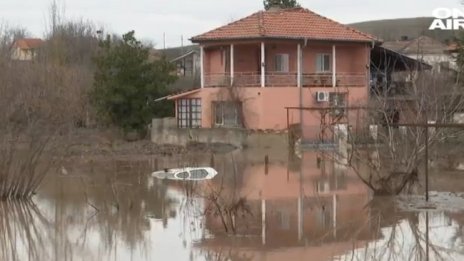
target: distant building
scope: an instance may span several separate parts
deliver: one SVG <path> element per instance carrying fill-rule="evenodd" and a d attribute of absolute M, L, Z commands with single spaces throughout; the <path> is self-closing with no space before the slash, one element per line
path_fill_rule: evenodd
<path fill-rule="evenodd" d="M 174 64 L 175 64 L 176 70 L 175 74 L 178 76 L 178 80 L 169 87 L 173 90 L 182 90 L 191 89 L 200 86 L 200 69 L 201 65 L 200 61 L 200 47 L 197 45 L 191 45 L 182 47 L 170 48 L 162 50 L 159 50 L 160 55 L 164 55 L 167 60 Z"/>
<path fill-rule="evenodd" d="M 22 38 L 24 39 L 19 39 L 14 42 L 12 46 L 12 50 L 11 57 L 12 60 L 25 61 L 30 61 L 34 59 L 37 55 L 38 54 L 38 50 L 44 43 L 45 42 L 41 39 L 33 38 Z"/>
<path fill-rule="evenodd" d="M 399 53 L 409 57 L 423 62 L 432 65 L 434 70 L 440 71 L 447 70 L 456 70 L 456 60 L 455 56 L 449 50 L 449 46 L 439 41 L 427 36 L 421 36 L 414 39 L 403 38 L 399 41 L 394 41 L 384 42 L 382 46 L 383 47 L 388 49 Z"/>

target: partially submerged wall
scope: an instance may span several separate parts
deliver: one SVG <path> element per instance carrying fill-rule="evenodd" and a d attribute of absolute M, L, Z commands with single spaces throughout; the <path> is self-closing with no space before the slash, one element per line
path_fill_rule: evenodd
<path fill-rule="evenodd" d="M 191 143 L 202 143 L 211 144 L 218 143 L 229 144 L 239 148 L 247 147 L 270 148 L 288 148 L 288 138 L 286 132 L 267 132 L 251 132 L 243 129 L 229 128 L 213 128 L 191 129 L 185 129 L 177 128 L 176 119 L 174 118 L 163 118 L 161 119 L 153 119 L 151 127 L 151 141 L 157 144 L 168 144 L 185 146 Z"/>

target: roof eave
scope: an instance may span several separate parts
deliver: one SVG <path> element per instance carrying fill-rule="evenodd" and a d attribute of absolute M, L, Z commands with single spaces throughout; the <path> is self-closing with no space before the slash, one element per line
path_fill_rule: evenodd
<path fill-rule="evenodd" d="M 370 43 L 374 42 L 376 44 L 381 44 L 383 41 L 376 39 L 347 39 L 325 38 L 302 37 L 280 36 L 269 36 L 261 37 L 253 36 L 251 37 L 245 37 L 211 38 L 191 38 L 192 43 L 198 43 L 196 44 L 207 43 L 227 42 L 234 41 L 254 41 L 261 40 L 259 41 L 266 40 L 285 40 L 302 41 L 306 40 L 313 41 L 325 41 L 348 42 L 353 42 Z"/>

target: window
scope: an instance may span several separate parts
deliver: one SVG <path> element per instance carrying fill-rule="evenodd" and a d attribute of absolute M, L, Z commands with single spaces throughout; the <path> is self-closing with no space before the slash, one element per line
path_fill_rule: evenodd
<path fill-rule="evenodd" d="M 333 115 L 336 116 L 340 117 L 345 115 L 346 99 L 346 93 L 330 93 L 329 98 L 329 102 L 331 107 L 334 108 Z"/>
<path fill-rule="evenodd" d="M 290 213 L 286 210 L 278 210 L 277 213 L 277 218 L 279 219 L 280 227 L 281 229 L 285 230 L 289 230 L 290 228 Z"/>
<path fill-rule="evenodd" d="M 289 54 L 276 54 L 275 59 L 275 71 L 278 72 L 289 72 Z"/>
<path fill-rule="evenodd" d="M 331 59 L 331 55 L 329 54 L 317 54 L 316 63 L 316 68 L 317 72 L 330 72 L 331 70 L 331 65 L 330 61 Z"/>
<path fill-rule="evenodd" d="M 242 124 L 240 124 L 240 120 L 241 104 L 236 102 L 215 102 L 214 104 L 213 102 L 214 110 L 214 122 L 216 127 L 238 127 Z"/>
<path fill-rule="evenodd" d="M 190 171 L 191 175 L 191 179 L 199 180 L 204 179 L 208 176 L 208 172 L 206 170 L 202 169 L 195 169 Z"/>
<path fill-rule="evenodd" d="M 316 192 L 319 193 L 325 193 L 330 192 L 330 184 L 328 180 L 318 180 L 316 183 Z"/>
<path fill-rule="evenodd" d="M 197 98 L 193 99 L 179 99 L 177 104 L 178 126 L 180 128 L 201 128 L 201 99 Z"/>
<path fill-rule="evenodd" d="M 187 172 L 182 172 L 180 173 L 179 173 L 175 176 L 180 179 L 185 179 L 189 178 L 189 173 Z"/>

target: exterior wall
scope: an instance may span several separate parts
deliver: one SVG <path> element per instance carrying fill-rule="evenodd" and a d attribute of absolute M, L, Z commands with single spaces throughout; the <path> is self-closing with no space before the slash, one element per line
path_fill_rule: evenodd
<path fill-rule="evenodd" d="M 410 58 L 424 61 L 426 63 L 433 66 L 433 69 L 440 71 L 441 69 L 441 63 L 448 63 L 450 69 L 457 69 L 456 60 L 456 58 L 451 55 L 445 54 L 415 54 L 413 55 L 408 55 Z M 443 69 L 447 69 L 449 68 L 445 68 Z"/>
<path fill-rule="evenodd" d="M 275 130 L 283 130 L 287 129 L 287 114 L 286 107 L 299 107 L 299 100 L 300 90 L 302 93 L 304 107 L 322 107 L 327 105 L 325 104 L 316 102 L 315 96 L 317 91 L 348 92 L 348 102 L 351 106 L 365 104 L 368 98 L 368 86 L 364 87 L 336 88 L 299 88 L 295 87 L 257 88 L 237 88 L 233 90 L 235 99 L 241 100 L 244 117 L 245 126 L 247 129 L 262 130 L 270 129 Z M 202 128 L 213 128 L 212 102 L 230 100 L 230 91 L 225 88 L 204 88 L 201 91 L 184 98 L 202 98 Z M 320 115 L 316 112 L 305 112 L 303 115 L 304 120 L 303 125 L 308 127 L 315 126 L 319 126 L 320 120 Z M 292 124 L 300 123 L 300 112 L 293 110 L 289 115 L 289 123 Z"/>
<path fill-rule="evenodd" d="M 234 46 L 234 68 L 235 72 L 239 73 L 244 72 L 248 73 L 249 72 L 260 72 L 260 59 L 259 61 L 260 53 L 260 47 L 256 44 L 247 44 L 245 45 L 238 45 Z"/>
<path fill-rule="evenodd" d="M 204 68 L 205 72 L 212 73 L 212 74 L 217 73 L 224 73 L 225 71 L 225 60 L 226 60 L 223 54 L 224 49 L 220 47 L 213 47 L 215 48 L 211 48 L 205 49 L 205 55 Z"/>
<path fill-rule="evenodd" d="M 297 44 L 295 43 L 291 44 L 287 43 L 269 43 L 265 45 L 266 53 L 266 72 L 276 72 L 275 56 L 278 54 L 289 54 L 289 73 L 297 73 Z"/>
<path fill-rule="evenodd" d="M 337 70 L 337 72 L 356 73 L 364 73 L 368 74 L 369 72 L 370 59 L 369 57 L 371 49 L 369 45 L 365 44 L 366 45 L 346 44 L 336 45 Z"/>
<path fill-rule="evenodd" d="M 29 61 L 33 59 L 33 53 L 31 49 L 27 49 L 15 48 L 12 53 L 11 58 L 13 60 L 25 61 Z"/>

